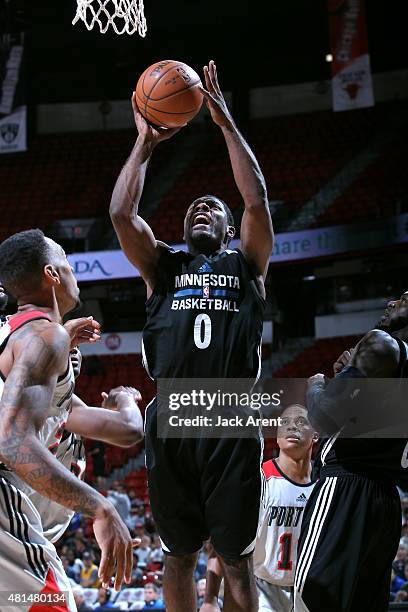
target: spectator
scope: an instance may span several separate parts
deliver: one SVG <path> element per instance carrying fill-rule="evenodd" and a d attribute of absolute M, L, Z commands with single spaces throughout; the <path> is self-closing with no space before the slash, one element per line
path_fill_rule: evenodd
<path fill-rule="evenodd" d="M 101 587 L 98 591 L 98 605 L 93 608 L 94 612 L 104 612 L 110 610 L 116 610 L 120 608 L 114 604 L 111 600 L 112 593 L 110 589 L 105 589 Z"/>
<path fill-rule="evenodd" d="M 68 560 L 65 555 L 61 555 L 60 557 L 65 573 L 67 576 L 72 586 L 77 585 L 77 581 L 75 579 L 75 573 L 71 567 L 70 568 Z"/>
<path fill-rule="evenodd" d="M 201 550 L 200 550 L 194 575 L 195 577 L 195 581 L 197 582 L 206 576 L 207 567 L 209 555 L 211 548 L 211 544 L 207 540 L 204 544 Z"/>
<path fill-rule="evenodd" d="M 402 536 L 400 540 L 400 546 L 402 546 L 408 549 L 408 522 L 405 522 L 402 527 Z"/>
<path fill-rule="evenodd" d="M 150 536 L 144 535 L 142 538 L 141 543 L 137 550 L 137 553 L 139 560 L 138 566 L 142 568 L 146 567 L 151 550 L 150 546 L 151 542 Z"/>
<path fill-rule="evenodd" d="M 135 535 L 135 537 L 142 539 L 146 534 L 146 531 L 143 525 L 139 523 L 137 523 L 134 528 L 133 530 Z"/>
<path fill-rule="evenodd" d="M 130 500 L 132 509 L 136 508 L 141 504 L 143 505 L 140 499 L 140 498 L 137 497 L 135 491 L 132 489 L 131 488 L 128 492 L 128 496 Z"/>
<path fill-rule="evenodd" d="M 408 563 L 406 563 L 404 567 L 404 574 L 403 578 L 404 582 L 398 591 L 396 592 L 394 601 L 396 602 L 400 602 L 408 600 Z"/>
<path fill-rule="evenodd" d="M 89 452 L 89 454 L 92 458 L 93 461 L 92 468 L 93 475 L 97 477 L 101 477 L 105 476 L 105 444 L 100 441 L 94 441 L 92 448 Z"/>
<path fill-rule="evenodd" d="M 80 529 L 81 529 L 82 515 L 79 513 L 75 513 L 72 518 L 67 529 L 66 535 L 68 536 L 75 535 L 76 532 Z"/>
<path fill-rule="evenodd" d="M 393 561 L 392 567 L 398 577 L 405 579 L 404 572 L 405 564 L 407 560 L 408 555 L 407 554 L 407 549 L 403 546 L 400 545 L 397 552 L 394 562 Z"/>
<path fill-rule="evenodd" d="M 200 608 L 204 604 L 206 588 L 206 580 L 207 579 L 203 578 L 198 581 L 196 586 L 197 592 L 197 607 Z"/>
<path fill-rule="evenodd" d="M 151 544 L 151 549 L 146 561 L 148 564 L 153 563 L 158 563 L 162 564 L 164 559 L 164 554 L 162 549 L 161 544 L 160 538 L 158 534 L 153 535 L 153 541 Z"/>
<path fill-rule="evenodd" d="M 144 504 L 142 503 L 140 503 L 136 505 L 136 512 L 140 523 L 145 524 L 145 519 L 146 509 Z"/>
<path fill-rule="evenodd" d="M 397 592 L 401 590 L 404 584 L 404 580 L 396 574 L 394 570 L 392 570 L 391 580 L 390 593 L 390 601 L 394 601 L 397 594 Z"/>
<path fill-rule="evenodd" d="M 80 583 L 81 571 L 84 565 L 81 559 L 77 558 L 74 548 L 68 548 L 66 553 L 66 557 L 68 564 L 68 569 L 67 573 L 68 577 L 72 577 L 76 583 Z"/>
<path fill-rule="evenodd" d="M 98 575 L 98 568 L 94 561 L 94 556 L 92 551 L 85 551 L 83 554 L 83 561 L 84 565 L 81 570 L 80 579 L 80 585 L 85 588 L 96 588 L 100 586 L 100 581 Z"/>
<path fill-rule="evenodd" d="M 82 527 L 79 527 L 73 535 L 66 540 L 66 544 L 71 548 L 74 548 L 77 555 L 83 552 L 86 548 L 87 544 Z"/>
<path fill-rule="evenodd" d="M 132 571 L 131 582 L 129 586 L 134 587 L 138 587 L 143 586 L 143 572 L 142 570 L 138 565 L 139 560 L 136 552 L 134 552 L 133 555 L 133 566 Z"/>
<path fill-rule="evenodd" d="M 143 516 L 143 520 L 141 520 L 136 507 L 132 507 L 131 510 L 128 520 L 127 519 L 126 524 L 131 531 L 135 531 L 136 527 L 140 527 L 144 529 L 144 518 Z"/>
<path fill-rule="evenodd" d="M 73 595 L 77 608 L 77 612 L 92 612 L 93 608 L 90 607 L 86 605 L 82 587 L 80 585 L 76 585 L 73 589 Z"/>
<path fill-rule="evenodd" d="M 144 597 L 145 605 L 141 610 L 165 610 L 164 602 L 159 596 L 159 588 L 154 584 L 150 583 L 144 587 Z"/>
<path fill-rule="evenodd" d="M 115 507 L 118 513 L 122 519 L 125 523 L 129 520 L 130 516 L 131 503 L 129 498 L 126 492 L 124 485 L 117 481 L 115 481 L 113 485 L 111 490 L 108 491 L 108 499 Z"/>

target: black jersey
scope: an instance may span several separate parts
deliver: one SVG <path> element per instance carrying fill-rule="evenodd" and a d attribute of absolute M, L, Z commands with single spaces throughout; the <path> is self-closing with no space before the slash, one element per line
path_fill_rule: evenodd
<path fill-rule="evenodd" d="M 322 444 L 319 456 L 322 474 L 334 474 L 339 473 L 343 470 L 364 475 L 386 481 L 408 491 L 408 439 L 391 437 L 385 438 L 348 438 L 339 432 L 332 436 Z M 406 343 L 395 337 L 400 349 L 400 356 L 398 372 L 394 383 L 398 386 L 398 378 L 408 378 L 408 355 Z M 383 398 L 377 398 L 377 401 L 382 402 L 392 420 L 392 402 L 383 402 Z"/>
<path fill-rule="evenodd" d="M 147 320 L 143 333 L 142 351 L 144 364 L 152 379 L 165 378 L 257 378 L 260 371 L 260 348 L 265 301 L 260 294 L 256 280 L 242 252 L 238 250 L 227 250 L 209 257 L 202 254 L 196 255 L 170 249 L 163 251 L 158 264 L 158 279 L 152 295 L 146 303 Z"/>

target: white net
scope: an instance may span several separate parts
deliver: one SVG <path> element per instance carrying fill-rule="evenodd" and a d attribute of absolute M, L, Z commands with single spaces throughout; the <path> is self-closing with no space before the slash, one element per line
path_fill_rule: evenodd
<path fill-rule="evenodd" d="M 119 35 L 125 33 L 131 35 L 137 32 L 143 38 L 146 34 L 147 28 L 144 13 L 144 9 L 143 0 L 77 0 L 77 11 L 72 23 L 75 25 L 78 21 L 83 21 L 89 31 L 98 25 L 101 33 L 106 33 L 110 26 Z"/>

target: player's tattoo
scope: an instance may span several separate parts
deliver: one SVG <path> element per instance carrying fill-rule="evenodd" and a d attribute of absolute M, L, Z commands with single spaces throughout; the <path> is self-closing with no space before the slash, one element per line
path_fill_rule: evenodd
<path fill-rule="evenodd" d="M 15 360 L 6 380 L 0 404 L 0 461 L 17 474 L 30 486 L 41 494 L 67 507 L 93 517 L 100 502 L 98 493 L 76 478 L 62 465 L 53 456 L 41 443 L 36 434 L 40 429 L 48 415 L 58 376 L 65 371 L 69 353 L 69 338 L 65 331 L 54 326 L 33 324 L 29 327 L 15 332 L 12 343 Z"/>

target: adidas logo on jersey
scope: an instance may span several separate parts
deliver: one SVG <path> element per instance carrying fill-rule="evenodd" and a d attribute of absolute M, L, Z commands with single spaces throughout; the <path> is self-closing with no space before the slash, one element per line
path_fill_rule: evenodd
<path fill-rule="evenodd" d="M 197 272 L 200 273 L 208 273 L 213 271 L 213 270 L 211 266 L 208 262 L 205 262 L 203 265 L 198 268 Z"/>
<path fill-rule="evenodd" d="M 305 494 L 304 493 L 300 494 L 296 499 L 296 502 L 307 502 L 307 498 Z"/>

